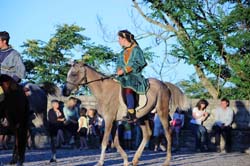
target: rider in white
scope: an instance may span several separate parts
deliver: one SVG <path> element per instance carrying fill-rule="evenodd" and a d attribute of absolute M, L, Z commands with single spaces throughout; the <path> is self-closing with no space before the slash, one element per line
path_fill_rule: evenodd
<path fill-rule="evenodd" d="M 0 101 L 3 101 L 3 94 L 4 90 L 9 88 L 10 85 L 5 82 L 10 81 L 17 83 L 19 83 L 25 76 L 25 67 L 22 61 L 20 54 L 9 45 L 9 41 L 10 37 L 8 32 L 4 31 L 3 31 L 1 32 L 0 33 L 0 57 L 1 73 L 0 79 L 1 83 L 0 88 Z"/>

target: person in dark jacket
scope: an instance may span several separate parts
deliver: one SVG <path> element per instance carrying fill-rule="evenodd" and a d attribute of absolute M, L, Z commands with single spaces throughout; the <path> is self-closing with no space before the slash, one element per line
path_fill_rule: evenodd
<path fill-rule="evenodd" d="M 65 120 L 63 113 L 59 110 L 59 101 L 57 100 L 53 100 L 51 101 L 52 107 L 48 112 L 48 122 L 49 126 L 48 128 L 51 141 L 51 145 L 52 157 L 50 161 L 51 162 L 56 162 L 56 148 L 54 140 L 54 137 L 57 137 L 57 142 L 56 140 L 58 147 L 60 143 L 64 143 L 63 128 L 64 123 L 63 123 Z"/>

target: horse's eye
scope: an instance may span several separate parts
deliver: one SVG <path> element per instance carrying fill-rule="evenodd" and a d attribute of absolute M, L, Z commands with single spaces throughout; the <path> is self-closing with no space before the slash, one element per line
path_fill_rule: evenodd
<path fill-rule="evenodd" d="M 77 73 L 75 72 L 70 74 L 72 75 L 70 76 L 76 77 L 77 75 Z"/>

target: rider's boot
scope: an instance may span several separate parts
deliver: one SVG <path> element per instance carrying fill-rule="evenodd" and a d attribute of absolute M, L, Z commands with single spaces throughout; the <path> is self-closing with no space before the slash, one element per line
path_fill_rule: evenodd
<path fill-rule="evenodd" d="M 123 120 L 126 121 L 130 121 L 134 122 L 136 120 L 136 116 L 135 111 L 134 109 L 128 109 L 127 114 L 127 115 L 123 117 Z"/>

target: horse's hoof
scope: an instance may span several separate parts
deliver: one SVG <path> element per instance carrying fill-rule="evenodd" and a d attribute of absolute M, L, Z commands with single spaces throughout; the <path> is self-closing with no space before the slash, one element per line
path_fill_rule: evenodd
<path fill-rule="evenodd" d="M 7 164 L 12 165 L 14 165 L 18 163 L 16 162 L 18 161 L 12 160 Z"/>
<path fill-rule="evenodd" d="M 124 162 L 124 166 L 129 166 L 132 165 L 128 162 Z"/>
<path fill-rule="evenodd" d="M 137 159 L 137 161 L 135 160 L 132 161 L 132 166 L 137 166 L 139 162 Z"/>
<path fill-rule="evenodd" d="M 18 162 L 17 161 L 16 166 L 23 166 L 23 163 L 22 162 Z"/>
<path fill-rule="evenodd" d="M 165 162 L 162 166 L 170 166 L 169 162 Z"/>
<path fill-rule="evenodd" d="M 95 166 L 103 166 L 104 164 L 104 163 L 99 161 Z"/>

